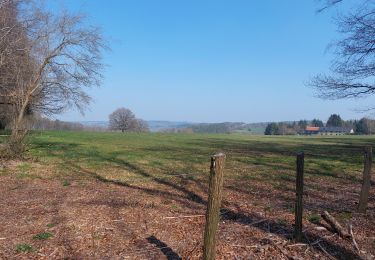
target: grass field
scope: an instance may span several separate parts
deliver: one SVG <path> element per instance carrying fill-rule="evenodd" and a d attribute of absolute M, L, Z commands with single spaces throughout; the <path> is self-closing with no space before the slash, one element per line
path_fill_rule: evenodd
<path fill-rule="evenodd" d="M 210 156 L 217 152 L 224 152 L 228 155 L 226 174 L 227 179 L 254 179 L 270 182 L 281 180 L 286 176 L 294 174 L 294 154 L 300 151 L 306 152 L 306 169 L 308 176 L 329 177 L 347 179 L 357 179 L 361 177 L 363 155 L 361 150 L 363 146 L 375 144 L 375 136 L 331 137 L 276 137 L 241 135 L 191 134 L 179 134 L 99 133 L 77 132 L 51 132 L 34 133 L 29 140 L 29 155 L 43 163 L 57 165 L 59 177 L 80 177 L 74 175 L 75 169 L 81 168 L 94 171 L 103 178 L 124 181 L 152 180 L 152 177 L 170 178 L 175 175 L 186 174 L 193 178 L 199 178 L 206 177 Z M 142 175 L 139 171 L 147 173 Z"/>
<path fill-rule="evenodd" d="M 221 224 L 219 234 L 218 257 L 224 259 L 239 257 L 268 257 L 280 253 L 273 243 L 294 244 L 291 239 L 293 221 L 295 166 L 295 154 L 299 151 L 305 151 L 305 209 L 306 243 L 320 239 L 321 243 L 305 247 L 290 247 L 288 252 L 304 258 L 328 258 L 327 252 L 336 258 L 357 257 L 351 243 L 315 230 L 313 222 L 319 221 L 319 213 L 323 210 L 328 210 L 344 223 L 351 219 L 360 245 L 369 254 L 375 255 L 374 191 L 372 191 L 367 215 L 355 214 L 363 167 L 363 146 L 375 144 L 375 136 L 354 136 L 308 137 L 303 136 L 275 137 L 234 134 L 221 135 L 215 134 L 110 133 L 45 131 L 32 133 L 28 139 L 28 160 L 20 162 L 11 162 L 1 172 L 2 183 L 0 187 L 6 198 L 2 199 L 2 205 L 14 205 L 13 208 L 3 208 L 6 224 L 0 230 L 0 251 L 5 252 L 2 257 L 49 255 L 54 254 L 50 257 L 95 258 L 119 256 L 140 259 L 168 257 L 199 258 L 201 253 L 201 239 L 204 218 L 177 218 L 179 216 L 204 214 L 207 192 L 207 185 L 210 156 L 217 152 L 223 152 L 227 155 L 225 171 L 225 191 Z M 114 218 L 132 226 L 132 233 L 121 231 L 121 227 L 106 224 L 111 231 L 106 232 L 104 223 Z M 46 233 L 50 234 L 45 241 L 37 241 L 32 237 Z M 14 218 L 9 220 L 15 213 L 27 216 L 25 222 Z M 27 206 L 34 207 L 43 211 L 38 215 L 27 210 Z M 16 211 L 17 201 L 25 201 L 25 208 L 21 207 Z M 27 248 L 27 244 L 34 250 L 17 250 L 20 246 Z M 79 237 L 85 237 L 86 232 L 90 239 L 80 241 Z M 169 248 L 167 253 L 159 247 Z M 176 216 L 169 221 L 163 218 Z M 56 227 L 46 228 L 51 223 Z M 63 218 L 58 215 L 65 211 Z M 69 204 L 81 200 L 78 204 Z"/>

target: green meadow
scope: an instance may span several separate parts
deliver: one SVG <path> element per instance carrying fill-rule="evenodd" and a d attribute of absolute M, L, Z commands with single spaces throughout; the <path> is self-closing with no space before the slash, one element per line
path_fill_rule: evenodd
<path fill-rule="evenodd" d="M 139 250 L 136 244 L 129 243 L 136 233 L 145 244 L 148 237 L 154 236 L 174 248 L 183 259 L 187 258 L 195 244 L 200 243 L 204 220 L 199 217 L 186 219 L 179 216 L 203 216 L 206 203 L 211 155 L 220 152 L 226 153 L 222 215 L 219 234 L 221 243 L 226 246 L 219 254 L 234 251 L 226 238 L 230 237 L 250 245 L 259 243 L 270 234 L 287 243 L 294 243 L 290 238 L 293 231 L 295 190 L 296 152 L 305 152 L 304 203 L 304 227 L 310 241 L 325 241 L 325 247 L 340 254 L 340 259 L 355 259 L 351 246 L 341 239 L 314 229 L 321 219 L 319 213 L 326 209 L 345 225 L 349 220 L 353 221 L 358 240 L 369 252 L 373 252 L 373 239 L 368 239 L 373 233 L 370 215 L 356 214 L 356 207 L 362 179 L 364 147 L 374 144 L 375 136 L 257 136 L 245 134 L 188 134 L 39 131 L 30 133 L 27 139 L 27 150 L 24 160 L 7 161 L 0 170 L 4 194 L 3 198 L 5 207 L 3 221 L 9 233 L 15 235 L 0 246 L 21 254 L 35 255 L 45 250 L 49 255 L 68 238 L 81 248 L 85 248 L 87 257 L 109 247 L 134 253 Z M 110 225 L 110 229 L 99 235 L 93 231 L 94 220 L 97 227 Z M 320 248 L 310 245 L 310 251 L 315 257 L 324 255 Z M 307 259 L 315 258 L 304 248 L 299 248 L 298 254 Z M 77 239 L 89 235 L 93 239 L 84 241 Z M 182 241 L 185 246 L 183 250 L 176 245 Z M 72 249 L 68 253 L 74 258 L 76 251 Z M 189 234 L 189 241 L 179 236 Z M 165 221 L 164 217 L 172 217 L 174 221 Z M 248 255 L 250 251 L 242 251 L 242 255 Z M 32 219 L 32 225 L 23 219 Z M 24 203 L 19 207 L 13 207 L 20 202 Z M 120 226 L 135 233 L 128 233 Z M 370 200 L 369 213 L 373 206 Z M 262 223 L 252 227 L 252 223 Z"/>
<path fill-rule="evenodd" d="M 72 180 L 93 177 L 103 180 L 126 182 L 152 182 L 155 178 L 170 179 L 183 175 L 190 179 L 203 180 L 207 179 L 209 168 L 210 156 L 218 152 L 223 152 L 227 155 L 225 171 L 225 179 L 230 180 L 253 180 L 277 183 L 293 179 L 295 168 L 295 154 L 299 151 L 305 151 L 305 173 L 310 178 L 332 178 L 348 180 L 360 180 L 363 164 L 363 146 L 374 144 L 375 136 L 257 136 L 241 134 L 185 134 L 139 133 L 88 132 L 49 131 L 32 132 L 27 141 L 28 145 L 27 156 L 41 165 L 49 167 L 49 173 L 34 171 L 28 161 L 17 167 L 27 178 L 27 171 L 32 176 L 38 178 L 59 178 Z"/>

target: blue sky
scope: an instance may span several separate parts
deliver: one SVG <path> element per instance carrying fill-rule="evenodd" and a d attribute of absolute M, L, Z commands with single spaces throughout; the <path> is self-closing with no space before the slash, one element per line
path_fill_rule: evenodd
<path fill-rule="evenodd" d="M 129 107 L 138 117 L 148 120 L 158 120 L 206 122 L 240 121 L 249 122 L 294 120 L 318 118 L 326 120 L 331 113 L 339 113 L 344 119 L 357 118 L 367 115 L 353 111 L 374 103 L 374 99 L 356 100 L 326 101 L 315 98 L 313 91 L 304 85 L 314 74 L 328 71 L 332 56 L 326 49 L 327 45 L 339 36 L 336 32 L 336 27 L 332 20 L 332 16 L 337 10 L 333 9 L 321 14 L 316 13 L 318 5 L 316 0 L 290 0 L 286 1 L 274 0 L 165 0 L 61 0 L 60 4 L 74 11 L 81 10 L 87 13 L 91 23 L 101 26 L 110 43 L 112 51 L 106 54 L 104 61 L 108 66 L 105 72 L 105 79 L 101 88 L 89 90 L 94 102 L 84 116 L 76 112 L 67 112 L 57 118 L 70 121 L 107 120 L 109 114 L 118 107 Z"/>

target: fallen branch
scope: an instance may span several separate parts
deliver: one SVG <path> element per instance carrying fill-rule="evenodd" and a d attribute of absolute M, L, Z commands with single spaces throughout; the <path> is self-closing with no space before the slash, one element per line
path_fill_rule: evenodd
<path fill-rule="evenodd" d="M 228 245 L 232 247 L 236 247 L 251 248 L 258 248 L 263 246 L 255 245 L 240 245 L 234 244 L 230 244 Z"/>
<path fill-rule="evenodd" d="M 335 236 L 338 234 L 335 233 L 331 235 L 326 235 L 322 237 L 325 239 L 330 238 Z"/>
<path fill-rule="evenodd" d="M 308 244 L 304 243 L 297 243 L 295 244 L 287 245 L 287 247 L 291 247 L 306 246 L 310 246 Z"/>
<path fill-rule="evenodd" d="M 356 241 L 354 237 L 352 225 L 350 222 L 349 226 L 349 230 L 352 240 L 352 241 L 354 245 L 354 246 L 360 255 L 361 252 Z"/>
<path fill-rule="evenodd" d="M 54 256 L 58 251 L 59 248 L 58 247 L 48 256 L 50 257 Z"/>
<path fill-rule="evenodd" d="M 249 224 L 249 226 L 256 225 L 262 223 L 266 221 L 266 219 L 261 220 L 257 221 L 256 221 Z"/>
<path fill-rule="evenodd" d="M 349 238 L 351 237 L 349 233 L 346 231 L 345 230 L 335 218 L 326 211 L 324 211 L 322 215 L 322 217 L 342 238 Z"/>
<path fill-rule="evenodd" d="M 320 243 L 321 242 L 323 241 L 321 239 L 317 239 L 317 240 L 310 244 L 310 246 L 313 246 Z"/>
<path fill-rule="evenodd" d="M 163 217 L 163 219 L 169 219 L 184 218 L 190 218 L 199 217 L 203 217 L 206 215 L 188 215 L 186 216 L 177 216 L 167 217 Z"/>
<path fill-rule="evenodd" d="M 337 258 L 335 258 L 330 254 L 326 251 L 320 243 L 320 241 L 317 245 L 319 246 L 322 251 L 326 254 L 329 259 L 335 260 Z"/>
<path fill-rule="evenodd" d="M 320 231 L 324 231 L 328 230 L 324 227 L 320 226 L 316 227 L 313 229 Z"/>

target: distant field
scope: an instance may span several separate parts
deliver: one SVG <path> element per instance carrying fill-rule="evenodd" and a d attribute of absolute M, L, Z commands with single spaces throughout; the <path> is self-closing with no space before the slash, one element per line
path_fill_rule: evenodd
<path fill-rule="evenodd" d="M 306 234 L 311 240 L 322 239 L 322 246 L 330 252 L 351 258 L 355 253 L 350 243 L 313 231 L 314 224 L 309 221 L 323 210 L 328 210 L 344 223 L 353 217 L 353 223 L 360 245 L 373 254 L 375 250 L 374 223 L 374 195 L 370 199 L 370 215 L 366 217 L 355 214 L 363 166 L 363 146 L 375 144 L 375 136 L 335 136 L 331 137 L 279 136 L 257 136 L 241 134 L 192 134 L 73 132 L 46 131 L 32 133 L 28 139 L 28 161 L 16 162 L 1 171 L 3 199 L 2 205 L 17 205 L 18 201 L 30 201 L 30 205 L 15 213 L 13 208 L 3 208 L 5 224 L 3 230 L 9 232 L 9 239 L 6 243 L 0 240 L 0 251 L 6 252 L 1 257 L 15 256 L 14 249 L 19 242 L 28 243 L 39 250 L 28 254 L 50 254 L 68 238 L 81 249 L 73 247 L 59 253 L 61 257 L 108 257 L 121 254 L 126 257 L 136 252 L 136 259 L 152 258 L 147 250 L 143 253 L 137 253 L 140 249 L 148 246 L 131 242 L 133 236 L 110 224 L 111 219 L 121 219 L 130 226 L 140 243 L 150 244 L 150 237 L 155 236 L 169 246 L 173 252 L 182 257 L 199 257 L 201 253 L 199 245 L 205 219 L 196 218 L 183 221 L 179 219 L 165 221 L 162 217 L 200 214 L 204 214 L 210 156 L 217 152 L 224 152 L 227 156 L 225 171 L 225 186 L 223 222 L 219 234 L 219 255 L 223 260 L 235 254 L 241 257 L 271 257 L 275 251 L 259 251 L 236 245 L 261 245 L 263 238 L 271 234 L 284 243 L 291 244 L 290 236 L 292 232 L 294 199 L 295 152 L 305 151 L 306 195 L 305 225 L 310 230 Z M 32 234 L 44 231 L 49 222 L 56 222 L 52 233 L 59 233 L 58 237 L 51 238 L 47 244 L 36 243 L 32 238 Z M 310 258 L 315 255 L 324 258 L 325 254 L 316 244 L 309 249 L 294 247 L 287 249 L 301 257 Z M 94 221 L 96 227 L 105 226 L 115 230 L 110 232 L 98 228 L 101 236 L 93 242 L 82 241 L 78 238 L 92 231 L 88 221 Z M 12 219 L 15 214 L 27 216 L 35 222 L 32 228 L 20 220 Z M 48 212 L 35 216 L 34 211 L 27 211 L 33 204 L 35 208 L 44 208 Z M 163 251 L 151 255 L 157 259 L 163 256 Z M 262 223 L 252 227 L 251 223 L 263 219 Z M 55 216 L 61 211 L 65 213 L 63 218 Z M 14 227 L 14 221 L 21 221 L 18 226 Z M 63 208 L 54 209 L 58 204 Z M 113 248 L 104 252 L 104 248 Z M 184 234 L 189 233 L 189 240 Z"/>

